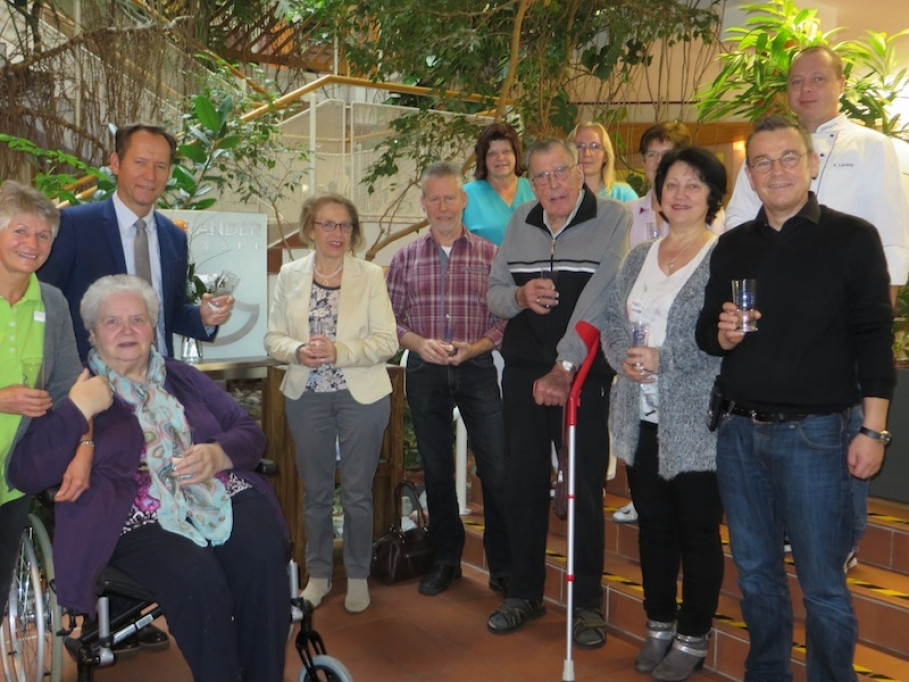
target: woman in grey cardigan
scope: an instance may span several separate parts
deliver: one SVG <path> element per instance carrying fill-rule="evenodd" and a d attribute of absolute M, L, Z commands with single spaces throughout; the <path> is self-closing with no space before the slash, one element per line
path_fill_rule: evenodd
<path fill-rule="evenodd" d="M 615 454 L 626 463 L 632 499 L 639 513 L 639 542 L 648 636 L 635 662 L 635 669 L 658 680 L 683 680 L 703 664 L 723 574 L 723 556 L 719 529 L 722 513 L 715 472 L 716 436 L 707 429 L 705 420 L 711 389 L 721 361 L 697 349 L 694 331 L 708 277 L 710 254 L 717 238 L 706 228 L 716 215 L 727 186 L 725 168 L 711 152 L 694 147 L 666 153 L 657 171 L 654 188 L 670 233 L 665 237 L 638 245 L 629 252 L 611 289 L 602 345 L 608 361 L 619 372 L 610 404 L 609 422 Z M 676 605 L 677 576 L 681 564 L 683 574 L 681 607 Z"/>
<path fill-rule="evenodd" d="M 0 614 L 5 610 L 21 534 L 25 525 L 31 499 L 10 485 L 6 478 L 7 460 L 33 418 L 39 417 L 64 398 L 81 370 L 71 320 L 66 301 L 58 289 L 39 282 L 34 273 L 47 259 L 59 225 L 59 213 L 53 203 L 37 190 L 13 181 L 6 181 L 0 187 L 0 365 Z M 77 468 L 68 469 L 60 487 L 64 497 L 72 500 L 82 493 L 88 477 Z"/>

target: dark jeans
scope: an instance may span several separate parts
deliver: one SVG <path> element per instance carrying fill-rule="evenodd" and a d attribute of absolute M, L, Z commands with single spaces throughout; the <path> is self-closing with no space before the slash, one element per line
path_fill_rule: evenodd
<path fill-rule="evenodd" d="M 723 578 L 724 558 L 719 528 L 722 518 L 722 508 L 715 472 L 685 472 L 668 481 L 658 475 L 658 454 L 657 425 L 642 421 L 634 465 L 626 468 L 633 501 L 638 513 L 639 543 L 644 592 L 644 609 L 649 619 L 664 622 L 678 621 L 678 632 L 683 635 L 702 636 L 710 631 Z M 677 607 L 677 579 L 680 565 L 682 569 L 682 605 Z"/>
<path fill-rule="evenodd" d="M 749 682 L 785 682 L 792 680 L 791 659 L 793 620 L 789 584 L 783 561 L 782 540 L 784 529 L 788 531 L 806 612 L 807 674 L 808 682 L 853 682 L 857 679 L 852 665 L 857 636 L 857 622 L 843 567 L 853 539 L 853 510 L 851 484 L 847 463 L 848 446 L 862 418 L 858 410 L 847 413 L 809 417 L 800 421 L 761 424 L 740 416 L 724 416 L 718 431 L 717 473 L 742 595 L 741 606 L 750 641 L 745 678 Z"/>
<path fill-rule="evenodd" d="M 157 524 L 141 527 L 120 537 L 110 563 L 154 594 L 165 615 L 169 627 L 192 672 L 195 682 L 280 682 L 283 678 L 286 639 L 290 620 L 288 582 L 284 536 L 273 506 L 257 491 L 248 489 L 233 496 L 233 526 L 230 538 L 222 545 L 201 547 L 185 537 L 164 530 Z"/>
<path fill-rule="evenodd" d="M 507 364 L 502 378 L 507 445 L 506 484 L 513 569 L 509 597 L 539 601 L 543 599 L 545 574 L 545 555 L 550 507 L 550 493 L 552 473 L 551 454 L 552 444 L 560 447 L 562 440 L 562 408 L 536 405 L 532 393 L 534 381 L 548 372 L 550 368 L 511 367 Z M 588 376 L 581 393 L 576 439 L 575 564 L 574 600 L 576 608 L 600 609 L 604 598 L 601 584 L 604 562 L 603 488 L 609 457 L 607 422 L 611 376 Z"/>
<path fill-rule="evenodd" d="M 496 372 L 491 353 L 479 355 L 458 366 L 426 363 L 413 351 L 407 358 L 406 390 L 419 451 L 423 464 L 430 517 L 430 532 L 437 565 L 459 565 L 464 542 L 464 530 L 460 517 L 455 488 L 452 445 L 454 433 L 452 410 L 457 406 L 464 421 L 482 485 L 485 521 L 484 546 L 491 576 L 511 574 L 511 565 L 504 507 L 503 487 L 505 444 L 502 405 Z"/>

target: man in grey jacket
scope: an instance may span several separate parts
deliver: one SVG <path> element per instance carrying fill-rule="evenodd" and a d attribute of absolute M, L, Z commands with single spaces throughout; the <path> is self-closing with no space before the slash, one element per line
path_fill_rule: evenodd
<path fill-rule="evenodd" d="M 513 574 L 506 600 L 488 619 L 488 628 L 494 633 L 509 633 L 544 613 L 545 548 L 550 498 L 551 444 L 562 445 L 562 410 L 575 372 L 587 353 L 574 325 L 582 319 L 596 323 L 605 308 L 604 291 L 612 283 L 626 248 L 631 216 L 622 203 L 597 197 L 585 187 L 574 149 L 561 140 L 549 139 L 534 143 L 527 151 L 528 174 L 537 200 L 516 209 L 492 267 L 487 302 L 490 312 L 508 320 L 501 347 L 504 359 L 503 390 L 507 453 L 506 468 L 506 494 Z M 606 641 L 602 611 L 603 530 L 602 495 L 609 450 L 606 420 L 610 385 L 614 374 L 600 353 L 593 365 L 581 395 L 576 442 L 576 558 L 574 641 L 581 648 L 600 648 Z"/>

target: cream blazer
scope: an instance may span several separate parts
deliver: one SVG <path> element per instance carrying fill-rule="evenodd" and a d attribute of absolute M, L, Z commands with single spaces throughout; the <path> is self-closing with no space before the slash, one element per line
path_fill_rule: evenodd
<path fill-rule="evenodd" d="M 381 267 L 347 254 L 345 258 L 341 282 L 336 345 L 337 360 L 335 366 L 341 369 L 352 396 L 358 403 L 369 404 L 391 393 L 391 384 L 384 364 L 398 349 L 396 323 Z M 300 345 L 309 341 L 309 308 L 315 263 L 315 252 L 303 258 L 285 265 L 280 270 L 275 287 L 264 344 L 268 355 L 289 365 L 280 389 L 288 399 L 298 399 L 304 392 L 310 369 L 297 361 L 296 352 Z"/>

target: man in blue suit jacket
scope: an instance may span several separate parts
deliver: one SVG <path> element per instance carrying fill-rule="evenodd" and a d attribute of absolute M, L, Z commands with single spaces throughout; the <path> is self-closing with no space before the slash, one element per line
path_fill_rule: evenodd
<path fill-rule="evenodd" d="M 229 320 L 234 298 L 227 296 L 213 300 L 209 294 L 203 296 L 202 305 L 194 305 L 185 298 L 188 255 L 188 246 L 186 234 L 170 220 L 154 210 L 169 178 L 176 145 L 174 136 L 156 125 L 137 123 L 122 127 L 116 132 L 116 151 L 111 155 L 110 166 L 118 180 L 116 194 L 108 200 L 70 207 L 62 210 L 60 229 L 48 260 L 38 272 L 39 279 L 61 288 L 69 303 L 80 357 L 84 360 L 91 346 L 79 310 L 82 296 L 92 282 L 102 276 L 113 274 L 136 274 L 134 252 L 137 219 L 144 218 L 147 228 L 152 284 L 159 296 L 161 311 L 158 333 L 158 346 L 169 356 L 174 356 L 172 334 L 176 333 L 208 341 L 214 340 L 218 325 Z"/>

